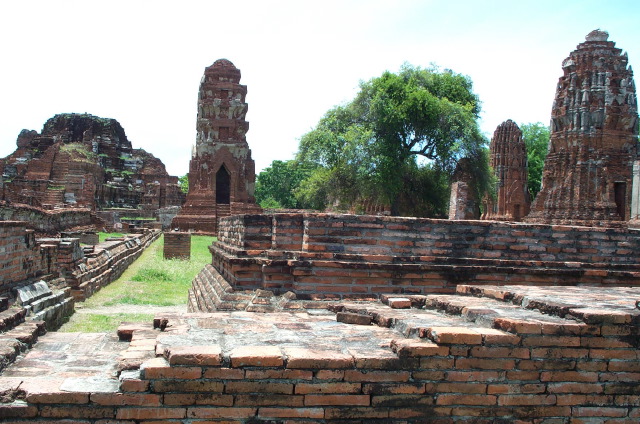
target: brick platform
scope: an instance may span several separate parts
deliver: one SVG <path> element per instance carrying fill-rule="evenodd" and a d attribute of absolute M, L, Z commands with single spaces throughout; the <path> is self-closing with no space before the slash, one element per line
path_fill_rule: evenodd
<path fill-rule="evenodd" d="M 263 314 L 236 312 L 156 316 L 155 329 L 131 326 L 121 327 L 120 338 L 132 338 L 130 343 L 88 335 L 46 335 L 33 351 L 5 371 L 0 381 L 5 403 L 0 405 L 0 415 L 6 423 L 64 422 L 89 424 L 108 423 L 314 423 L 416 423 L 421 422 L 456 423 L 634 423 L 640 418 L 640 363 L 637 355 L 640 313 L 635 304 L 640 298 L 639 288 L 545 288 L 514 286 L 459 286 L 457 295 L 410 296 L 411 309 L 397 309 L 381 303 L 330 303 L 331 311 L 370 317 L 371 326 L 337 322 L 334 312 L 323 310 L 305 310 L 306 302 L 299 302 L 302 312 Z M 95 357 L 97 345 L 102 353 Z"/>
<path fill-rule="evenodd" d="M 322 214 L 275 214 L 266 215 L 240 215 L 221 219 L 217 242 L 211 244 L 212 265 L 234 290 L 264 289 L 279 293 L 293 291 L 299 296 L 325 294 L 346 298 L 376 296 L 385 293 L 412 294 L 453 293 L 457 284 L 593 285 L 602 286 L 640 285 L 640 260 L 635 252 L 640 251 L 640 231 L 620 228 L 600 228 L 479 221 L 459 221 L 390 217 Z"/>

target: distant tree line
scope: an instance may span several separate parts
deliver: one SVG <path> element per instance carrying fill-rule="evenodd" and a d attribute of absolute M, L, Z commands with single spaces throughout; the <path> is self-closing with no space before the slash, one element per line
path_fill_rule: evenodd
<path fill-rule="evenodd" d="M 432 67 L 425 69 L 405 64 L 398 73 L 385 72 L 381 76 L 361 83 L 359 92 L 352 101 L 328 110 L 315 127 L 301 137 L 296 158 L 285 161 L 276 160 L 256 177 L 256 201 L 264 208 L 312 209 L 362 212 L 371 204 L 385 205 L 393 215 L 428 217 L 447 217 L 450 187 L 455 172 L 464 172 L 471 176 L 472 187 L 479 199 L 494 190 L 495 178 L 489 164 L 488 140 L 481 134 L 478 123 L 481 102 L 473 92 L 470 77 Z M 530 190 L 533 197 L 540 189 L 541 174 L 549 138 L 549 129 L 539 123 L 521 125 L 528 152 Z"/>

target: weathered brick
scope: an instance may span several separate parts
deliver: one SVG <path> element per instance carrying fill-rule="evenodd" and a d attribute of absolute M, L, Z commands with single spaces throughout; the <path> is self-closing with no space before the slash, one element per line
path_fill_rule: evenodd
<path fill-rule="evenodd" d="M 366 406 L 370 405 L 370 396 L 368 395 L 333 394 L 309 394 L 304 396 L 304 402 L 305 406 L 320 406 L 325 405 L 329 406 L 333 405 L 346 406 Z"/>
<path fill-rule="evenodd" d="M 275 346 L 242 346 L 233 349 L 229 355 L 232 367 L 243 367 L 247 366 L 264 367 L 278 367 L 283 366 L 284 362 L 282 353 L 279 347 Z"/>
<path fill-rule="evenodd" d="M 437 394 L 435 402 L 436 405 L 475 405 L 482 406 L 495 405 L 496 403 L 497 397 L 493 395 L 481 394 L 483 395 L 471 394 Z"/>
<path fill-rule="evenodd" d="M 261 407 L 258 412 L 258 417 L 263 419 L 278 418 L 299 418 L 320 419 L 324 418 L 324 408 L 277 408 Z"/>
<path fill-rule="evenodd" d="M 330 368 L 338 369 L 341 368 L 350 368 L 354 366 L 354 360 L 352 356 L 338 352 L 332 351 L 308 349 L 304 348 L 286 347 L 284 351 L 287 358 L 287 368 L 298 369 L 307 369 Z"/>
<path fill-rule="evenodd" d="M 230 381 L 226 383 L 225 389 L 225 393 L 262 393 L 285 394 L 293 394 L 294 385 L 290 383 L 254 381 Z"/>
<path fill-rule="evenodd" d="M 149 408 L 143 407 L 121 408 L 117 409 L 116 419 L 132 419 L 136 420 L 155 419 L 180 419 L 186 417 L 186 408 L 171 408 L 164 406 L 166 407 Z"/>
<path fill-rule="evenodd" d="M 313 393 L 317 394 L 321 393 L 325 394 L 329 393 L 340 394 L 349 394 L 360 393 L 362 389 L 362 385 L 359 383 L 335 382 L 320 382 L 316 383 L 297 383 L 295 386 L 295 394 L 308 394 Z"/>
<path fill-rule="evenodd" d="M 556 395 L 532 394 L 505 394 L 498 396 L 498 405 L 513 406 L 527 406 L 550 405 L 556 405 Z"/>
<path fill-rule="evenodd" d="M 202 407 L 188 407 L 186 415 L 187 418 L 200 418 L 223 419 L 231 419 L 236 418 L 240 419 L 247 418 L 251 418 L 255 416 L 258 408 L 244 407 L 222 407 L 218 408 Z"/>
<path fill-rule="evenodd" d="M 222 362 L 222 353 L 220 345 L 211 345 L 209 346 L 178 346 L 169 348 L 165 355 L 168 357 L 169 365 L 183 365 L 206 366 L 219 366 Z"/>

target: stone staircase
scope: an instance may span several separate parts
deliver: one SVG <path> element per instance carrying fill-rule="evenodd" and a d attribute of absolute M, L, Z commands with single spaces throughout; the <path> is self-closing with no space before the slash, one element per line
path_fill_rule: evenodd
<path fill-rule="evenodd" d="M 346 323 L 363 324 L 370 322 L 379 326 L 396 329 L 408 338 L 425 339 L 437 344 L 494 345 L 526 346 L 540 343 L 544 346 L 556 346 L 571 338 L 582 338 L 588 346 L 588 338 L 612 338 L 600 343 L 616 343 L 613 338 L 625 335 L 628 344 L 625 348 L 640 347 L 640 311 L 636 305 L 640 304 L 640 289 L 629 287 L 601 288 L 587 287 L 544 287 L 459 285 L 456 295 L 417 295 L 400 298 L 395 295 L 381 296 L 384 305 L 372 303 L 336 303 L 328 308 L 338 313 L 338 320 Z M 621 296 L 629 301 L 621 305 Z M 399 307 L 393 306 L 396 301 L 404 306 Z M 586 300 L 591 306 L 583 307 Z"/>
<path fill-rule="evenodd" d="M 46 333 L 45 323 L 42 321 L 25 320 L 28 311 L 24 308 L 15 306 L 10 306 L 0 311 L 0 371 L 5 368 L 15 360 L 19 354 L 32 346 L 36 341 L 38 337 Z"/>
<path fill-rule="evenodd" d="M 69 289 L 52 291 L 45 281 L 39 281 L 34 283 L 25 285 L 17 289 L 15 303 L 9 307 L 8 297 L 0 302 L 0 371 L 12 363 L 20 353 L 32 347 L 39 337 L 45 334 L 47 330 L 56 330 L 63 322 L 65 318 L 73 313 L 74 302 L 70 295 Z"/>

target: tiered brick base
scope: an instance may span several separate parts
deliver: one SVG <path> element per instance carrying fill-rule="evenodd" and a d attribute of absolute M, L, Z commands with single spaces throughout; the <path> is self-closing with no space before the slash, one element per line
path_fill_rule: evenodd
<path fill-rule="evenodd" d="M 274 214 L 269 215 L 239 215 L 221 220 L 217 241 L 211 247 L 213 268 L 236 290 L 261 288 L 278 293 L 293 291 L 300 297 L 322 294 L 347 298 L 377 296 L 382 293 L 416 294 L 437 293 L 453 293 L 457 284 L 604 285 L 640 285 L 640 230 L 559 226 L 477 221 L 458 221 L 368 216 L 315 214 Z"/>
<path fill-rule="evenodd" d="M 94 424 L 112 422 L 145 424 L 278 423 L 537 423 L 637 423 L 640 418 L 640 363 L 637 356 L 640 314 L 636 306 L 640 288 L 609 289 L 460 286 L 457 295 L 412 296 L 406 299 L 386 299 L 391 306 L 411 309 L 398 309 L 379 303 L 345 303 L 332 307 L 341 313 L 369 318 L 375 325 L 355 325 L 337 321 L 333 312 L 254 314 L 243 312 L 156 316 L 156 331 L 128 326 L 119 333 L 132 341 L 119 360 L 111 353 L 123 350 L 124 346 L 100 344 L 100 368 L 79 354 L 76 364 L 62 359 L 56 350 L 67 347 L 55 333 L 50 352 L 45 341 L 24 359 L 26 365 L 39 366 L 38 376 L 30 376 L 20 361 L 8 369 L 0 380 L 0 392 L 5 389 L 6 404 L 0 404 L 0 416 L 6 424 L 60 422 Z M 111 368 L 120 363 L 120 381 L 108 377 Z M 81 351 L 95 356 L 93 343 Z"/>

